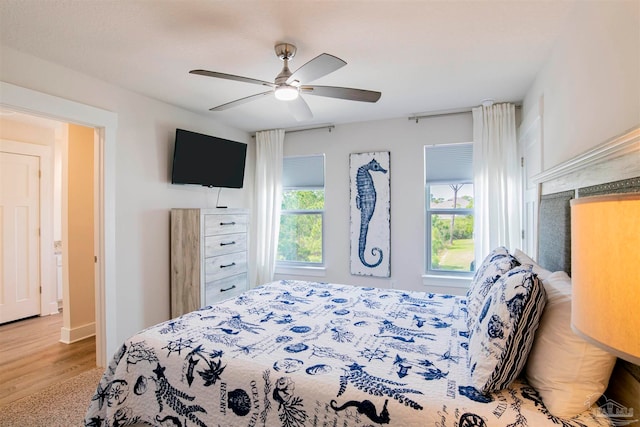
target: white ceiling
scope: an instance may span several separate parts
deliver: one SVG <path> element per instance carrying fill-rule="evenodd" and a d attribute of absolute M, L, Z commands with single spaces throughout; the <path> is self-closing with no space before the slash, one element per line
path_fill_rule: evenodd
<path fill-rule="evenodd" d="M 388 118 L 407 117 L 415 114 L 474 106 L 489 97 L 499 101 L 520 102 L 526 93 L 579 0 L 563 1 L 504 1 L 486 0 L 464 1 L 381 1 L 347 0 L 342 1 L 145 0 L 0 0 L 0 39 L 2 44 L 82 72 L 122 87 L 195 112 L 217 118 L 232 126 L 249 131 L 282 127 L 290 129 Z M 346 61 L 348 65 L 312 83 L 382 91 L 382 98 L 374 104 L 310 96 L 304 96 L 314 115 L 312 121 L 296 122 L 282 103 L 269 96 L 222 112 L 208 112 L 211 107 L 264 91 L 261 86 L 188 74 L 189 70 L 198 68 L 270 81 L 281 71 L 282 63 L 275 55 L 273 48 L 278 41 L 296 44 L 299 52 L 289 65 L 292 71 L 321 53 L 329 53 Z"/>

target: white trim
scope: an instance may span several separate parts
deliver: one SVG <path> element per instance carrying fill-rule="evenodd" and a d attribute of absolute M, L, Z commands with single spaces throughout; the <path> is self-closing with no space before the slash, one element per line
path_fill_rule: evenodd
<path fill-rule="evenodd" d="M 456 288 L 461 288 L 468 289 L 468 288 L 473 276 L 471 275 L 463 276 L 441 275 L 430 274 L 422 275 L 423 284 L 427 286 L 442 286 Z"/>
<path fill-rule="evenodd" d="M 636 126 L 628 131 L 607 141 L 584 153 L 534 176 L 531 178 L 532 182 L 542 184 L 542 194 L 547 194 L 574 189 L 577 181 L 583 187 L 640 176 L 640 126 Z"/>
<path fill-rule="evenodd" d="M 39 157 L 39 166 L 41 175 L 39 185 L 39 216 L 38 220 L 40 229 L 39 256 L 39 280 L 42 291 L 40 297 L 40 316 L 58 314 L 57 294 L 55 270 L 55 257 L 53 243 L 52 204 L 53 200 L 52 191 L 52 150 L 51 146 L 0 139 L 0 151 L 9 152 Z"/>
<path fill-rule="evenodd" d="M 15 110 L 97 128 L 100 139 L 98 148 L 102 161 L 98 168 L 98 178 L 101 190 L 98 199 L 100 216 L 95 223 L 101 238 L 101 245 L 97 263 L 98 275 L 96 282 L 96 362 L 99 367 L 106 366 L 107 354 L 114 354 L 118 345 L 117 334 L 116 297 L 116 281 L 115 202 L 115 161 L 117 118 L 116 113 L 39 92 L 0 81 L 0 105 Z"/>
<path fill-rule="evenodd" d="M 469 287 L 472 277 L 431 275 L 422 275 L 423 285 L 427 288 L 427 292 L 430 292 L 443 294 L 458 295 L 460 296 L 465 295 Z"/>
<path fill-rule="evenodd" d="M 61 328 L 61 337 L 59 341 L 65 344 L 70 344 L 90 337 L 96 335 L 96 326 L 95 321 L 78 327 L 72 328 L 67 328 L 65 327 Z"/>
<path fill-rule="evenodd" d="M 303 267 L 289 266 L 282 266 L 276 265 L 275 275 L 286 276 L 300 276 L 319 277 L 323 277 L 326 275 L 326 271 L 325 267 L 317 267 L 307 266 Z"/>

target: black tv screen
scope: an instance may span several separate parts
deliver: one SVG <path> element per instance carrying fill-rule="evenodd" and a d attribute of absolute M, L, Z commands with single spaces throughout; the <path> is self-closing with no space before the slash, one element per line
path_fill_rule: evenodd
<path fill-rule="evenodd" d="M 247 145 L 242 143 L 181 129 L 176 129 L 175 143 L 172 174 L 172 184 L 194 184 L 210 187 L 243 188 Z"/>

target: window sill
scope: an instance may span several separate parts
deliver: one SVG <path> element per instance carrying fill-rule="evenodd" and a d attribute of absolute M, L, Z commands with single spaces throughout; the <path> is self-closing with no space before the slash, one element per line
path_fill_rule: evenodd
<path fill-rule="evenodd" d="M 324 277 L 326 274 L 326 270 L 324 266 L 320 267 L 304 266 L 276 266 L 275 273 L 276 275 L 289 276 L 301 276 L 320 277 Z"/>
<path fill-rule="evenodd" d="M 423 285 L 427 287 L 430 292 L 441 293 L 456 295 L 465 295 L 469 287 L 472 277 L 451 276 L 443 275 L 426 275 L 422 275 Z"/>

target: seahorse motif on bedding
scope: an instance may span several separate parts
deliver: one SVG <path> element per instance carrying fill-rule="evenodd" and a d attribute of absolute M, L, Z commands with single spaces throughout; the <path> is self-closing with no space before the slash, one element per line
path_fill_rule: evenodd
<path fill-rule="evenodd" d="M 374 403 L 369 400 L 358 401 L 354 400 L 347 401 L 342 406 L 337 406 L 337 400 L 331 400 L 330 405 L 332 409 L 337 412 L 341 411 L 349 407 L 355 407 L 358 413 L 365 415 L 374 422 L 381 424 L 390 424 L 390 419 L 389 412 L 387 409 L 388 399 L 385 399 L 383 408 L 378 416 Z"/>
<path fill-rule="evenodd" d="M 368 263 L 365 259 L 365 252 L 369 223 L 374 213 L 376 204 L 377 196 L 373 180 L 369 171 L 388 173 L 374 158 L 370 162 L 358 168 L 356 179 L 357 194 L 356 197 L 356 207 L 361 211 L 361 218 L 358 250 L 360 262 L 369 268 L 373 268 L 381 264 L 383 257 L 383 253 L 381 249 L 375 246 L 371 250 L 371 254 L 375 256 L 379 256 L 378 260 L 373 263 Z"/>

